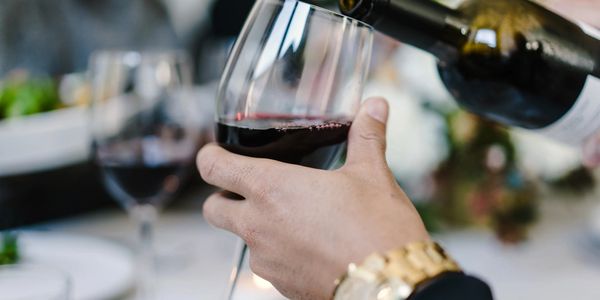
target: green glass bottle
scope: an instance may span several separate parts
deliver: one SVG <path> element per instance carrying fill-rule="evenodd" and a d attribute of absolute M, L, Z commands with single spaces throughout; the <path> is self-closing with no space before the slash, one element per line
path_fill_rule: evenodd
<path fill-rule="evenodd" d="M 398 40 L 429 52 L 438 57 L 438 66 L 441 79 L 459 104 L 472 112 L 505 124 L 536 130 L 555 139 L 571 144 L 578 144 L 600 129 L 600 33 L 591 27 L 568 20 L 531 1 L 525 0 L 466 0 L 457 8 L 451 8 L 430 0 L 339 0 L 340 9 L 344 14 L 370 24 L 376 29 Z"/>

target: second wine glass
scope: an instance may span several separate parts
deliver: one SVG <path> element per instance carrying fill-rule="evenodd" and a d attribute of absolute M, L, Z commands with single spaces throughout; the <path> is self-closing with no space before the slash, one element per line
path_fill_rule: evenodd
<path fill-rule="evenodd" d="M 233 49 L 221 80 L 217 97 L 217 140 L 221 146 L 233 152 L 248 156 L 272 159 L 319 169 L 333 168 L 344 152 L 348 133 L 353 119 L 359 107 L 370 59 L 372 42 L 372 30 L 368 25 L 310 4 L 291 0 L 261 0 L 256 2 Z M 227 299 L 231 299 L 238 273 L 243 261 L 243 251 L 233 272 Z"/>
<path fill-rule="evenodd" d="M 194 163 L 194 158 L 201 141 L 202 130 L 198 122 L 201 118 L 189 90 L 192 83 L 187 56 L 179 51 L 144 52 L 122 51 L 101 51 L 93 55 L 90 64 L 90 72 L 93 100 L 92 121 L 94 160 L 100 168 L 104 182 L 112 196 L 119 201 L 139 226 L 138 280 L 136 299 L 155 299 L 155 275 L 152 239 L 154 223 L 159 209 L 179 188 L 187 172 Z"/>

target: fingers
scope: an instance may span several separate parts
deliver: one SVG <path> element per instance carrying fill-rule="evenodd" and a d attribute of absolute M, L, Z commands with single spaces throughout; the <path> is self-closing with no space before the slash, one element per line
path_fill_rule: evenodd
<path fill-rule="evenodd" d="M 239 224 L 242 219 L 241 215 L 243 210 L 245 209 L 246 201 L 238 201 L 230 199 L 226 195 L 227 192 L 219 192 L 211 195 L 205 202 L 203 206 L 203 214 L 206 221 L 210 224 L 214 226 L 231 232 L 237 235 L 240 235 L 240 228 Z"/>
<path fill-rule="evenodd" d="M 353 124 L 349 134 L 347 162 L 347 165 L 366 163 L 386 164 L 385 156 L 386 140 L 386 126 L 388 118 L 388 114 L 389 108 L 387 102 L 382 98 L 371 98 L 363 104 Z"/>
<path fill-rule="evenodd" d="M 265 184 L 269 183 L 268 174 L 273 173 L 275 168 L 272 166 L 266 166 L 264 161 L 259 159 L 247 157 L 231 153 L 216 145 L 212 144 L 204 147 L 199 153 L 197 157 L 197 165 L 203 179 L 208 183 L 229 191 L 248 197 L 256 196 L 256 194 L 264 192 L 265 188 Z"/>

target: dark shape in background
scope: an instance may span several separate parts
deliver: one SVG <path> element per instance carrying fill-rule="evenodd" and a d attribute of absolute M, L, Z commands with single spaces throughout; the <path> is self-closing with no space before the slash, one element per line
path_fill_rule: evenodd
<path fill-rule="evenodd" d="M 0 74 L 4 75 L 14 69 L 21 68 L 33 73 L 56 75 L 85 71 L 87 67 L 88 57 L 95 50 L 101 48 L 126 49 L 158 49 L 176 46 L 178 42 L 169 20 L 164 6 L 157 0 L 56 0 L 52 1 L 36 0 L 3 0 L 0 9 Z"/>

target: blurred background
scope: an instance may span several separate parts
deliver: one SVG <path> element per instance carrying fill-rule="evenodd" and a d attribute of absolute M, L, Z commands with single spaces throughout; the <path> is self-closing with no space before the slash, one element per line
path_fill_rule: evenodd
<path fill-rule="evenodd" d="M 199 104 L 204 143 L 211 140 L 216 87 L 229 51 L 253 3 L 248 0 L 3 0 L 0 10 L 0 231 L 4 232 L 0 244 L 0 265 L 19 259 L 43 263 L 65 272 L 72 279 L 74 299 L 127 299 L 132 283 L 133 226 L 104 188 L 91 156 L 88 106 L 91 95 L 85 78 L 90 54 L 99 49 L 157 50 L 179 48 L 190 54 L 195 81 L 194 97 Z M 428 226 L 468 270 L 490 281 L 499 300 L 528 299 L 600 299 L 600 207 L 597 172 L 582 167 L 578 149 L 557 144 L 522 130 L 508 129 L 458 109 L 438 78 L 434 58 L 411 47 L 377 35 L 373 56 L 371 75 L 364 96 L 385 96 L 392 107 L 388 138 L 388 161 L 398 180 L 416 204 Z M 193 171 L 159 221 L 157 243 L 162 299 L 217 299 L 224 291 L 234 253 L 234 236 L 211 228 L 201 218 L 202 200 L 213 191 Z M 559 13 L 600 27 L 600 15 L 589 8 L 592 0 L 564 1 L 541 1 Z M 247 272 L 235 299 L 282 299 L 269 285 Z M 311 2 L 335 10 L 336 1 L 324 0 Z M 461 3 L 457 1 L 439 1 L 451 6 Z"/>

